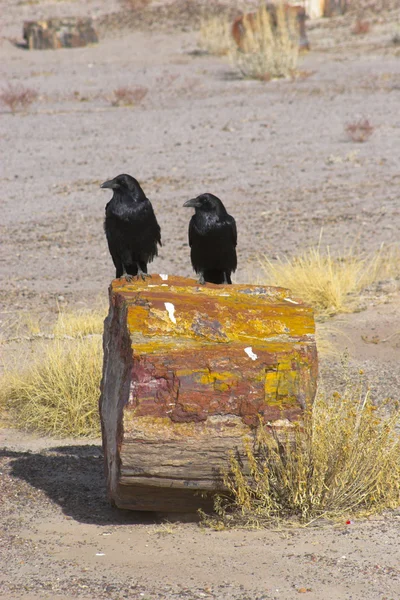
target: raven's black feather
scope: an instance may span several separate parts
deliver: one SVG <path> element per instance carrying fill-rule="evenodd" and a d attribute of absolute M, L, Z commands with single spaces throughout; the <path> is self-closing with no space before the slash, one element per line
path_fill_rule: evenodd
<path fill-rule="evenodd" d="M 227 283 L 231 284 L 231 273 L 235 271 L 237 266 L 236 246 L 237 242 L 237 233 L 235 219 L 229 215 L 220 199 L 211 194 L 203 194 L 183 205 L 195 208 L 195 213 L 190 220 L 189 229 L 189 244 L 191 248 L 191 260 L 193 268 L 199 276 L 199 283 L 207 282 L 219 284 Z"/>
<path fill-rule="evenodd" d="M 126 276 L 130 279 L 134 276 L 140 276 L 144 278 L 147 273 L 147 263 L 151 262 L 158 253 L 157 243 L 161 246 L 161 236 L 160 229 L 154 213 L 153 208 L 136 179 L 126 174 L 122 174 L 113 179 L 102 184 L 101 188 L 109 188 L 113 190 L 113 196 L 106 206 L 104 227 L 110 252 L 116 269 L 116 278 Z"/>

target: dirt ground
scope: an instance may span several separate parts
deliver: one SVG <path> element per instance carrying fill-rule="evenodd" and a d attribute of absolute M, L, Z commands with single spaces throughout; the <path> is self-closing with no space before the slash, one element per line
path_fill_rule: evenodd
<path fill-rule="evenodd" d="M 258 252 L 273 256 L 296 253 L 321 241 L 336 253 L 352 246 L 370 252 L 384 243 L 398 243 L 400 163 L 399 146 L 400 49 L 391 42 L 400 25 L 400 10 L 370 15 L 371 31 L 364 36 L 351 35 L 354 16 L 308 23 L 312 51 L 301 59 L 300 69 L 308 76 L 291 81 L 258 82 L 241 79 L 227 60 L 198 53 L 198 38 L 184 12 L 170 10 L 166 20 L 145 12 L 142 20 L 117 14 L 121 5 L 115 0 L 13 2 L 0 0 L 0 81 L 21 83 L 38 91 L 38 101 L 25 112 L 14 115 L 0 106 L 1 255 L 0 324 L 3 334 L 19 314 L 38 314 L 44 322 L 52 318 L 60 306 L 85 307 L 105 298 L 113 270 L 101 224 L 109 193 L 99 189 L 100 182 L 126 171 L 139 179 L 152 202 L 162 229 L 163 247 L 151 270 L 191 276 L 187 238 L 188 212 L 181 207 L 185 200 L 207 190 L 221 197 L 237 221 L 239 238 L 237 282 L 254 282 Z M 287 600 L 303 593 L 311 600 L 394 600 L 400 598 L 400 513 L 391 513 L 368 521 L 280 531 L 210 531 L 191 523 L 167 523 L 150 515 L 116 512 L 106 502 L 100 441 L 46 440 L 4 428 L 0 433 L 0 598 L 10 599 L 119 599 L 194 598 Z M 353 363 L 366 371 L 376 396 L 400 396 L 400 298 L 398 281 L 386 281 L 363 297 L 364 311 L 331 319 L 329 336 L 338 357 L 347 347 Z M 94 15 L 101 37 L 99 45 L 78 49 L 28 52 L 20 47 L 23 20 L 53 15 Z M 149 91 L 139 106 L 114 108 L 111 103 L 112 91 L 121 86 L 144 86 Z M 344 125 L 360 116 L 367 116 L 375 128 L 370 141 L 360 145 L 347 140 Z M 322 358 L 321 367 L 329 382 L 337 377 L 336 357 Z"/>

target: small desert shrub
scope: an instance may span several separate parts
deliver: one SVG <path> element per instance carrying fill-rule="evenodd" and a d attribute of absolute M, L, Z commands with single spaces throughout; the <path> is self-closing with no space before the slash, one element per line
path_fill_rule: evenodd
<path fill-rule="evenodd" d="M 141 86 L 135 87 L 121 87 L 114 90 L 113 94 L 113 98 L 111 102 L 112 106 L 131 106 L 140 103 L 148 93 L 148 89 Z"/>
<path fill-rule="evenodd" d="M 70 436 L 78 437 L 98 435 L 100 430 L 98 410 L 99 388 L 101 376 L 102 354 L 101 336 L 77 339 L 68 342 L 55 340 L 38 351 L 39 358 L 29 367 L 21 371 L 17 368 L 7 369 L 1 379 L 0 396 L 0 403 L 7 411 L 13 426 L 26 430 L 59 437 Z"/>
<path fill-rule="evenodd" d="M 19 109 L 26 109 L 36 100 L 38 95 L 35 90 L 19 85 L 8 84 L 8 86 L 0 92 L 0 102 L 8 107 L 13 114 Z"/>
<path fill-rule="evenodd" d="M 220 56 L 228 54 L 232 45 L 231 28 L 231 24 L 226 17 L 220 16 L 210 16 L 212 17 L 202 19 L 200 24 L 199 41 L 200 48 L 211 54 Z"/>
<path fill-rule="evenodd" d="M 254 447 L 246 443 L 244 460 L 237 456 L 231 455 L 230 472 L 225 474 L 224 481 L 229 493 L 227 497 L 218 497 L 215 507 L 220 518 L 219 525 L 261 526 L 277 519 L 297 518 L 301 522 L 308 522 L 319 517 L 338 518 L 375 513 L 387 508 L 397 508 L 400 502 L 400 412 L 396 403 L 387 400 L 378 406 L 372 402 L 361 376 L 358 381 L 349 377 L 343 392 L 330 394 L 319 389 L 313 408 L 306 411 L 302 423 L 295 423 L 285 435 L 273 430 L 271 436 L 260 426 L 257 442 Z"/>
<path fill-rule="evenodd" d="M 363 118 L 356 121 L 346 124 L 345 130 L 349 138 L 354 142 L 362 143 L 368 140 L 371 136 L 374 131 L 374 126 L 372 126 L 368 119 Z"/>
<path fill-rule="evenodd" d="M 333 257 L 328 247 L 324 253 L 319 246 L 307 250 L 299 256 L 272 261 L 266 257 L 260 258 L 261 266 L 265 274 L 262 278 L 262 283 L 289 288 L 295 296 L 302 298 L 307 303 L 314 307 L 318 315 L 330 315 L 340 312 L 348 312 L 358 307 L 357 301 L 359 293 L 367 287 L 379 281 L 400 275 L 399 253 L 397 248 L 383 247 L 373 255 L 364 257 L 349 252 L 343 257 Z"/>
<path fill-rule="evenodd" d="M 361 20 L 363 19 L 358 19 L 355 23 L 354 27 L 352 29 L 352 33 L 356 35 L 363 35 L 369 32 L 371 28 L 370 22 L 366 21 Z"/>
<path fill-rule="evenodd" d="M 242 49 L 232 45 L 231 56 L 233 62 L 245 77 L 266 80 L 274 78 L 287 77 L 291 76 L 297 67 L 299 48 L 299 34 L 297 20 L 292 16 L 286 17 L 282 3 L 277 6 L 276 15 L 276 28 L 272 22 L 271 16 L 263 2 L 257 12 L 252 15 L 244 15 L 243 20 L 244 35 L 242 42 Z"/>

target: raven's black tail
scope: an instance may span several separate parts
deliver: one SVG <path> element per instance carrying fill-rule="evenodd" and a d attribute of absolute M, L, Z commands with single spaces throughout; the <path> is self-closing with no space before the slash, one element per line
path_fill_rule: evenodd
<path fill-rule="evenodd" d="M 204 270 L 204 278 L 206 282 L 217 284 L 223 284 L 225 283 L 232 284 L 230 275 L 230 271 L 223 271 L 216 269 Z"/>

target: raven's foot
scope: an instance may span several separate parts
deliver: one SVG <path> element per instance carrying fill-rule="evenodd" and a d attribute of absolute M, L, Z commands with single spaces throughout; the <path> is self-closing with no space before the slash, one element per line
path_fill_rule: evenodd
<path fill-rule="evenodd" d="M 204 285 L 206 283 L 204 278 L 204 274 L 201 272 L 198 279 L 197 283 L 200 285 Z"/>
<path fill-rule="evenodd" d="M 133 280 L 133 276 L 129 274 L 125 273 L 123 273 L 123 275 L 119 278 L 121 279 L 125 278 L 128 283 L 129 283 Z"/>
<path fill-rule="evenodd" d="M 141 269 L 138 269 L 137 278 L 137 280 L 142 279 L 142 281 L 144 281 L 148 278 L 151 278 L 151 275 L 142 271 Z"/>

